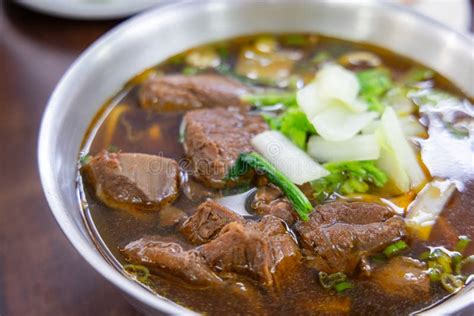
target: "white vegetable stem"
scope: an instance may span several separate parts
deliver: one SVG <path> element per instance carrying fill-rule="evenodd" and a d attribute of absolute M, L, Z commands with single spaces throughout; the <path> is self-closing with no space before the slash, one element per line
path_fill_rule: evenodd
<path fill-rule="evenodd" d="M 297 101 L 299 106 L 307 116 L 321 136 L 327 140 L 336 141 L 347 140 L 351 138 L 374 119 L 378 115 L 373 112 L 367 112 L 367 104 L 362 100 L 357 98 L 360 88 L 358 80 L 355 74 L 338 65 L 328 65 L 318 72 L 314 81 L 297 92 Z"/>
<path fill-rule="evenodd" d="M 322 177 L 327 176 L 329 172 L 312 159 L 309 155 L 299 148 L 282 134 L 276 131 L 266 131 L 255 136 L 251 141 L 253 147 L 271 163 L 276 168 L 293 182 L 298 185 L 301 185 L 307 182 L 315 180 Z"/>
<path fill-rule="evenodd" d="M 357 99 L 360 88 L 358 80 L 355 74 L 338 65 L 328 65 L 318 72 L 313 82 L 307 85 L 302 89 L 298 90 L 297 95 L 297 102 L 299 106 L 311 120 L 326 108 L 334 104 L 340 104 L 355 112 L 362 112 L 367 110 L 367 104 L 361 100 Z"/>
<path fill-rule="evenodd" d="M 379 132 L 382 149 L 380 159 L 378 163 L 379 167 L 385 171 L 393 181 L 398 188 L 403 192 L 407 192 L 410 187 L 416 187 L 422 184 L 425 180 L 425 176 L 416 156 L 415 152 L 406 139 L 397 116 L 391 107 L 387 107 L 382 115 L 380 128 Z"/>
<path fill-rule="evenodd" d="M 315 127 L 317 133 L 327 140 L 334 141 L 338 141 L 349 140 L 376 118 L 378 114 L 374 112 L 363 112 L 361 113 L 353 112 L 345 107 L 340 105 L 333 105 L 314 117 L 311 122 Z"/>
<path fill-rule="evenodd" d="M 380 155 L 380 146 L 377 138 L 373 133 L 368 135 L 359 135 L 344 141 L 329 141 L 319 136 L 313 136 L 309 138 L 307 150 L 308 154 L 316 159 L 320 162 L 351 161 L 372 160 L 377 160 Z"/>
<path fill-rule="evenodd" d="M 448 180 L 433 180 L 433 181 L 425 185 L 416 198 L 409 206 L 406 218 L 406 223 L 409 229 L 421 239 L 428 239 L 431 231 L 431 228 L 435 223 L 439 215 L 455 190 L 455 184 Z"/>

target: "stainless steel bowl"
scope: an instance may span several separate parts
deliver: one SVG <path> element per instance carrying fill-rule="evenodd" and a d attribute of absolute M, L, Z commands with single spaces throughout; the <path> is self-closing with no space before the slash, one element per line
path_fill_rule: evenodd
<path fill-rule="evenodd" d="M 87 262 L 131 299 L 132 303 L 148 313 L 186 314 L 191 312 L 166 299 L 153 294 L 135 282 L 130 280 L 106 261 L 95 247 L 83 221 L 75 190 L 76 163 L 83 137 L 90 122 L 102 104 L 122 87 L 125 82 L 134 75 L 174 54 L 196 45 L 240 35 L 261 32 L 315 32 L 346 39 L 373 43 L 409 57 L 435 69 L 450 79 L 470 96 L 474 95 L 474 48 L 472 39 L 429 19 L 395 6 L 378 2 L 359 3 L 328 1 L 204 1 L 200 0 L 168 3 L 125 22 L 103 36 L 80 56 L 63 77 L 53 93 L 45 111 L 40 131 L 38 157 L 42 184 L 53 214 L 66 236 Z M 473 302 L 472 288 L 457 294 L 431 311 L 432 314 L 445 314 L 461 310 Z"/>

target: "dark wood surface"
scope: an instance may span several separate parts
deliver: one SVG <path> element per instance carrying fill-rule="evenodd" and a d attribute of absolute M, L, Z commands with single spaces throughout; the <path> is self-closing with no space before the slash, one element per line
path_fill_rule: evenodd
<path fill-rule="evenodd" d="M 0 10 L 1 35 L 0 56 L 0 107 L 1 154 L 0 163 L 0 315 L 133 315 L 137 314 L 116 289 L 107 282 L 84 261 L 67 241 L 50 213 L 40 185 L 36 161 L 37 137 L 41 116 L 50 94 L 63 73 L 78 55 L 98 37 L 120 21 L 96 22 L 74 21 L 44 16 L 3 1 Z"/>
<path fill-rule="evenodd" d="M 3 2 L 1 10 L 0 80 L 1 84 L 0 95 L 1 112 L 0 117 L 1 144 L 0 173 L 0 315 L 133 315 L 137 314 L 117 290 L 107 282 L 84 261 L 66 239 L 50 212 L 41 188 L 36 162 L 37 138 L 41 116 L 50 94 L 61 76 L 78 55 L 98 37 L 120 21 L 100 22 L 88 22 L 72 21 L 44 16 L 30 11 L 13 4 Z"/>

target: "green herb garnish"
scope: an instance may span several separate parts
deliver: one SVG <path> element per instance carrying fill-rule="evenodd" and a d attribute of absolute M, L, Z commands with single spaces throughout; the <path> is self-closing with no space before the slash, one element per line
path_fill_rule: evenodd
<path fill-rule="evenodd" d="M 241 176 L 248 172 L 249 168 L 251 168 L 265 173 L 271 183 L 272 183 L 279 187 L 284 193 L 292 204 L 299 217 L 304 221 L 308 221 L 308 215 L 312 210 L 313 208 L 307 197 L 304 194 L 299 188 L 259 154 L 255 152 L 249 153 L 241 153 L 233 167 L 229 171 L 226 177 L 229 180 L 236 180 Z"/>
<path fill-rule="evenodd" d="M 296 95 L 295 93 L 283 92 L 265 92 L 267 93 L 253 94 L 248 94 L 241 97 L 242 100 L 250 104 L 254 105 L 258 107 L 267 106 L 272 106 L 280 104 L 288 107 L 292 107 L 297 106 Z"/>
<path fill-rule="evenodd" d="M 385 256 L 389 258 L 394 256 L 401 252 L 402 251 L 408 248 L 408 245 L 402 240 L 400 240 L 392 244 L 385 248 L 383 252 Z"/>

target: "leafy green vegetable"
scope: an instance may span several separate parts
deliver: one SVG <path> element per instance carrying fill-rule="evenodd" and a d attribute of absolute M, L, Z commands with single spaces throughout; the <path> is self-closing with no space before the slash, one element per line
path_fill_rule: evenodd
<path fill-rule="evenodd" d="M 375 111 L 381 113 L 383 112 L 384 108 L 381 98 L 393 85 L 393 83 L 390 77 L 390 73 L 387 69 L 383 68 L 371 68 L 373 69 L 364 70 L 357 73 L 357 77 L 360 85 L 360 96 L 369 104 L 368 109 L 371 111 Z"/>
<path fill-rule="evenodd" d="M 429 80 L 433 78 L 435 74 L 432 70 L 426 68 L 420 67 L 413 67 L 406 75 L 406 77 L 404 81 L 405 84 L 410 85 L 415 83 L 424 81 Z"/>
<path fill-rule="evenodd" d="M 368 192 L 369 184 L 372 184 L 378 187 L 383 187 L 388 179 L 387 175 L 385 173 L 375 166 L 375 161 L 352 161 L 350 162 L 334 162 L 323 165 L 330 173 L 330 175 L 312 182 L 311 184 L 315 192 L 314 191 L 315 198 L 321 201 L 325 199 L 330 195 L 335 192 L 343 194 L 362 193 Z"/>
<path fill-rule="evenodd" d="M 292 107 L 297 106 L 296 95 L 295 93 L 281 92 L 266 92 L 268 93 L 252 94 L 248 94 L 241 97 L 242 100 L 250 104 L 254 105 L 258 107 L 265 106 L 271 106 L 279 104 L 283 105 L 287 107 Z"/>
<path fill-rule="evenodd" d="M 408 248 L 408 245 L 402 240 L 400 240 L 386 247 L 383 252 L 386 257 L 391 257 Z"/>
<path fill-rule="evenodd" d="M 304 194 L 299 188 L 259 154 L 255 152 L 249 153 L 241 153 L 238 158 L 234 166 L 229 171 L 225 179 L 234 180 L 246 173 L 251 168 L 265 173 L 268 177 L 269 181 L 279 187 L 285 194 L 302 220 L 307 222 L 308 218 L 308 214 L 312 211 L 313 208 L 307 197 Z"/>
<path fill-rule="evenodd" d="M 267 122 L 272 130 L 276 130 L 279 131 L 291 140 L 295 144 L 299 147 L 305 150 L 306 148 L 308 136 L 311 135 L 316 134 L 316 131 L 314 127 L 308 119 L 305 113 L 298 108 L 289 108 L 279 116 L 273 117 L 264 114 L 264 118 Z"/>
<path fill-rule="evenodd" d="M 388 89 L 392 87 L 393 83 L 390 77 L 390 73 L 387 69 L 383 68 L 371 68 L 373 69 L 364 70 L 357 73 L 357 77 L 359 81 L 360 87 L 360 92 L 361 96 L 366 97 L 374 96 L 378 97 L 384 94 Z"/>

